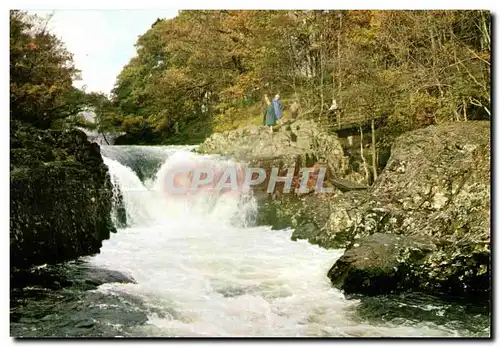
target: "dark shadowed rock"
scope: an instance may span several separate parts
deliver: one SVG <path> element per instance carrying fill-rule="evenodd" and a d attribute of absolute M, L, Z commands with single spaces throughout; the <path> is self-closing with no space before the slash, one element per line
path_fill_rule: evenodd
<path fill-rule="evenodd" d="M 147 314 L 148 310 L 140 298 L 123 293 L 111 295 L 109 293 L 96 290 L 103 283 L 134 283 L 133 279 L 119 272 L 95 267 L 83 261 L 78 260 L 52 265 L 35 266 L 29 269 L 17 269 L 11 272 L 10 283 L 11 287 L 10 298 L 10 335 L 16 337 L 104 337 L 127 336 L 128 327 L 144 324 L 147 320 Z"/>
<path fill-rule="evenodd" d="M 99 252 L 103 240 L 109 238 L 110 232 L 116 232 L 111 220 L 112 196 L 112 188 L 107 168 L 103 162 L 98 144 L 87 142 L 86 134 L 78 130 L 61 131 L 49 130 L 40 130 L 14 123 L 11 130 L 10 193 L 10 251 L 11 267 L 27 267 L 38 264 L 55 263 Z"/>
<path fill-rule="evenodd" d="M 429 253 L 437 248 L 430 240 L 400 235 L 376 233 L 351 244 L 349 248 L 330 270 L 328 275 L 336 286 L 342 287 L 346 293 L 379 294 L 391 293 L 397 290 L 411 288 L 414 284 L 409 276 L 408 269 L 417 265 Z"/>

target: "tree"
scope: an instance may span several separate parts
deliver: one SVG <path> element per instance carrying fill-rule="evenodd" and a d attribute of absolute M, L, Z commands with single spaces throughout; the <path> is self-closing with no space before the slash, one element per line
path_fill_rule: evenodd
<path fill-rule="evenodd" d="M 58 39 L 47 31 L 47 22 L 41 21 L 38 17 L 28 15 L 24 12 L 15 10 L 10 12 L 10 120 L 19 120 L 40 128 L 48 128 L 56 122 L 78 113 L 83 109 L 82 100 L 84 93 L 72 86 L 73 80 L 78 77 L 78 72 L 73 65 L 72 56 Z"/>
<path fill-rule="evenodd" d="M 377 142 L 388 147 L 393 138 L 405 131 L 440 122 L 490 118 L 490 14 L 484 11 L 252 11 L 217 10 L 213 11 L 181 11 L 175 19 L 157 21 L 137 42 L 137 54 L 118 77 L 113 99 L 125 124 L 140 125 L 141 131 L 151 131 L 159 141 L 175 137 L 207 136 L 214 125 L 225 124 L 230 128 L 259 117 L 259 105 L 264 93 L 281 93 L 283 101 L 297 98 L 302 107 L 302 117 L 319 119 L 330 106 L 330 96 L 342 110 L 341 120 L 358 119 L 369 124 L 373 118 L 385 120 L 373 125 L 378 129 Z"/>

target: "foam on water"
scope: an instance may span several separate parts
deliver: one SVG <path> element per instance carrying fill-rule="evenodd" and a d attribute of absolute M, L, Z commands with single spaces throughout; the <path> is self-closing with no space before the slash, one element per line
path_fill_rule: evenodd
<path fill-rule="evenodd" d="M 103 244 L 100 254 L 88 260 L 95 265 L 120 271 L 133 277 L 137 284 L 104 284 L 98 290 L 114 295 L 129 294 L 142 298 L 150 311 L 148 323 L 139 328 L 141 335 L 162 336 L 433 336 L 455 336 L 457 331 L 429 323 L 402 322 L 397 324 L 385 323 L 376 324 L 364 321 L 355 313 L 360 301 L 346 299 L 340 291 L 332 287 L 325 273 L 344 251 L 323 249 L 304 241 L 294 242 L 290 240 L 292 230 L 273 230 L 269 227 L 253 227 L 251 222 L 256 210 L 256 203 L 252 197 L 229 194 L 214 196 L 203 194 L 170 198 L 161 191 L 160 179 L 172 165 L 201 159 L 198 155 L 176 148 L 175 155 L 170 153 L 154 179 L 145 185 L 130 168 L 111 158 L 105 158 L 115 185 L 120 188 L 129 220 L 128 227 L 121 229 Z"/>

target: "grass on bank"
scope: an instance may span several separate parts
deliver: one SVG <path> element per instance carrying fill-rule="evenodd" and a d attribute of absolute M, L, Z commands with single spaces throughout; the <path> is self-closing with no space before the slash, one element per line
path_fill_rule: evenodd
<path fill-rule="evenodd" d="M 263 115 L 260 103 L 256 103 L 247 107 L 235 108 L 230 109 L 223 114 L 216 115 L 213 120 L 212 127 L 213 134 L 214 133 L 222 132 L 250 126 L 262 125 Z M 283 105 L 284 106 L 283 117 L 285 119 L 289 118 L 290 114 L 288 108 L 292 101 L 287 99 L 282 99 Z"/>

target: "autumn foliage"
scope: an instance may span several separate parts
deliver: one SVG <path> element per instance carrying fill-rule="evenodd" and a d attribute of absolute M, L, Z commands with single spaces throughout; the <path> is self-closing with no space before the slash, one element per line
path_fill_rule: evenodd
<path fill-rule="evenodd" d="M 72 54 L 67 51 L 61 41 L 47 30 L 47 22 L 20 11 L 11 11 L 10 16 L 10 119 L 23 122 L 39 128 L 49 128 L 81 111 L 84 106 L 84 93 L 73 87 L 73 80 L 78 78 L 78 72 L 72 62 Z"/>
<path fill-rule="evenodd" d="M 288 106 L 293 99 L 299 101 L 303 116 L 315 118 L 325 113 L 334 100 L 342 109 L 346 117 L 360 115 L 384 115 L 388 120 L 386 137 L 411 129 L 445 121 L 462 121 L 470 119 L 489 119 L 491 111 L 490 101 L 490 14 L 485 11 L 296 11 L 219 10 L 215 11 L 181 11 L 175 19 L 157 21 L 137 42 L 137 54 L 118 76 L 113 98 L 125 130 L 131 133 L 147 131 L 154 135 L 157 141 L 202 139 L 212 131 L 233 128 L 258 117 L 260 110 L 258 105 L 264 93 L 280 93 Z"/>

